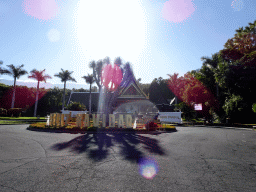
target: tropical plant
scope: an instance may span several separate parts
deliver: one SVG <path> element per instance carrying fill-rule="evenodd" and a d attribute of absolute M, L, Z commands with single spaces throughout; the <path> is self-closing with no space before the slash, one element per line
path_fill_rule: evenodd
<path fill-rule="evenodd" d="M 223 109 L 225 110 L 227 117 L 231 118 L 231 121 L 239 121 L 245 112 L 247 107 L 247 105 L 243 98 L 239 95 L 236 95 L 232 94 L 231 96 L 226 98 L 225 104 L 223 105 Z"/>
<path fill-rule="evenodd" d="M 20 77 L 21 76 L 27 74 L 27 71 L 22 69 L 24 66 L 23 64 L 17 67 L 15 67 L 12 63 L 11 65 L 7 65 L 8 68 L 9 66 L 10 70 L 8 70 L 8 75 L 9 75 L 13 76 L 14 80 L 14 85 L 13 94 L 11 108 L 14 108 L 15 97 L 16 85 L 16 79 L 19 79 Z"/>
<path fill-rule="evenodd" d="M 58 72 L 60 73 L 53 75 L 60 78 L 62 83 L 63 82 L 64 82 L 64 86 L 63 97 L 62 110 L 64 110 L 65 98 L 66 83 L 67 81 L 71 81 L 76 82 L 76 81 L 72 76 L 71 78 L 71 73 L 72 75 L 73 71 L 71 72 L 67 70 L 64 71 L 61 67 L 61 72 Z"/>
<path fill-rule="evenodd" d="M 86 83 L 90 84 L 90 90 L 89 105 L 89 112 L 91 115 L 91 86 L 95 81 L 93 75 L 89 75 L 89 74 L 86 76 L 81 77 L 84 78 L 86 82 Z"/>
<path fill-rule="evenodd" d="M 27 77 L 30 78 L 34 79 L 38 81 L 37 85 L 37 89 L 36 98 L 35 104 L 34 117 L 36 117 L 37 111 L 38 100 L 39 90 L 39 84 L 42 80 L 43 82 L 44 80 L 45 84 L 47 79 L 51 79 L 52 77 L 48 75 L 44 75 L 45 69 L 41 71 L 39 71 L 35 69 L 34 68 L 31 72 L 30 71 L 31 75 Z"/>

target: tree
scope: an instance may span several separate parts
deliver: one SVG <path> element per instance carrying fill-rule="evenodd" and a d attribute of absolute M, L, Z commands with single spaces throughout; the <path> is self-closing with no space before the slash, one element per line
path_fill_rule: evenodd
<path fill-rule="evenodd" d="M 178 74 L 170 75 L 169 74 L 170 78 L 169 84 L 170 88 L 174 94 L 178 96 L 178 98 L 182 101 L 188 106 L 192 108 L 194 107 L 194 104 L 202 103 L 203 110 L 199 112 L 197 112 L 207 118 L 211 118 L 212 114 L 211 113 L 212 110 L 217 110 L 214 108 L 218 108 L 218 104 L 217 101 L 211 91 L 209 90 L 198 80 L 189 72 L 185 74 L 184 75 L 184 76 L 178 78 Z"/>
<path fill-rule="evenodd" d="M 235 62 L 242 64 L 245 66 L 256 66 L 256 34 L 252 33 L 244 33 L 242 34 L 237 34 L 232 38 L 227 41 L 224 46 L 225 47 L 222 51 L 221 49 L 221 54 L 224 59 L 234 63 Z"/>
<path fill-rule="evenodd" d="M 206 87 L 218 100 L 218 107 L 214 107 L 215 111 L 214 111 L 216 115 L 217 115 L 219 119 L 224 121 L 224 115 L 225 113 L 222 107 L 220 107 L 224 105 L 225 99 L 227 95 L 226 93 L 226 89 L 224 89 L 223 85 L 224 84 L 220 85 L 222 81 L 221 78 L 225 78 L 225 74 L 224 76 L 223 73 L 219 73 L 220 71 L 220 67 L 223 63 L 224 62 L 219 53 L 214 53 L 211 57 L 207 57 L 205 56 L 200 59 L 203 61 L 203 65 L 200 69 L 191 71 L 190 73 Z"/>
<path fill-rule="evenodd" d="M 249 23 L 249 26 L 246 26 L 245 29 L 243 27 L 238 29 L 237 31 L 236 29 L 237 34 L 249 33 L 253 33 L 256 34 L 256 19 L 253 23 Z"/>
<path fill-rule="evenodd" d="M 15 67 L 12 63 L 11 65 L 7 65 L 10 69 L 9 71 L 8 69 L 8 74 L 12 76 L 13 76 L 14 80 L 14 85 L 13 94 L 11 108 L 14 108 L 15 97 L 16 85 L 16 79 L 19 79 L 20 77 L 21 76 L 27 74 L 27 71 L 22 69 L 24 66 L 23 64 L 17 67 Z"/>
<path fill-rule="evenodd" d="M 37 111 L 38 102 L 39 88 L 39 84 L 42 80 L 43 82 L 44 80 L 45 84 L 47 79 L 51 79 L 52 77 L 48 75 L 44 75 L 45 69 L 41 71 L 39 71 L 35 69 L 34 68 L 31 72 L 30 71 L 31 75 L 27 77 L 30 78 L 34 79 L 38 81 L 37 85 L 37 89 L 36 98 L 35 104 L 34 117 L 36 117 Z"/>
<path fill-rule="evenodd" d="M 86 83 L 90 84 L 90 90 L 89 105 L 89 114 L 91 114 L 91 86 L 95 81 L 93 75 L 89 75 L 89 74 L 86 76 L 81 77 L 84 78 L 86 82 Z"/>
<path fill-rule="evenodd" d="M 118 56 L 115 60 L 113 66 L 111 65 L 108 57 L 104 60 L 105 65 L 102 70 L 101 78 L 101 82 L 103 86 L 104 90 L 104 102 L 99 106 L 100 108 L 107 116 L 113 112 L 114 104 L 118 96 L 120 88 L 127 85 L 128 81 L 127 82 L 127 78 L 131 76 L 131 74 L 129 70 L 129 62 L 124 65 L 122 64 L 122 60 Z M 126 74 L 124 73 L 124 69 L 121 68 L 123 67 L 126 69 Z M 107 119 L 107 124 L 108 122 L 108 117 Z"/>
<path fill-rule="evenodd" d="M 11 73 L 7 70 L 0 67 L 0 74 L 8 74 Z M 4 64 L 3 63 L 2 59 L 1 61 L 0 59 L 0 65 Z"/>
<path fill-rule="evenodd" d="M 60 73 L 53 75 L 60 78 L 62 83 L 63 82 L 64 82 L 64 86 L 63 97 L 62 110 L 64 110 L 65 99 L 66 83 L 67 81 L 71 81 L 76 82 L 76 81 L 72 76 L 71 78 L 71 73 L 72 75 L 73 71 L 71 72 L 67 70 L 64 71 L 61 67 L 61 72 L 58 72 Z"/>
<path fill-rule="evenodd" d="M 222 57 L 226 60 L 230 62 L 236 62 L 244 65 L 245 66 L 256 66 L 256 21 L 255 19 L 254 23 L 249 23 L 249 26 L 246 26 L 245 29 L 242 27 L 235 31 L 237 32 L 232 39 L 228 39 L 224 46 L 224 49 L 220 51 Z"/>
<path fill-rule="evenodd" d="M 102 68 L 104 64 L 104 63 L 108 63 L 109 64 L 110 62 L 108 57 L 107 57 L 102 61 L 103 60 L 98 60 L 96 63 L 94 60 L 90 62 L 89 67 L 93 69 L 93 74 L 94 80 L 96 83 L 99 89 L 99 93 L 101 91 L 102 85 L 101 80 Z"/>

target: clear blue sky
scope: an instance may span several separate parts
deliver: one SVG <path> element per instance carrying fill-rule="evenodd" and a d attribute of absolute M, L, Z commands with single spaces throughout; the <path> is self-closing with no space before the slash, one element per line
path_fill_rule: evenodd
<path fill-rule="evenodd" d="M 189 71 L 200 68 L 202 64 L 201 56 L 210 56 L 222 49 L 226 41 L 234 35 L 236 29 L 256 20 L 256 0 L 250 0 L 171 0 L 100 0 L 94 1 L 86 0 L 0 0 L 0 58 L 4 63 L 3 68 L 10 64 L 19 65 L 23 64 L 28 72 L 35 68 L 39 70 L 46 69 L 46 73 L 54 77 L 48 82 L 55 83 L 61 83 L 59 79 L 53 75 L 62 69 L 74 71 L 73 76 L 79 83 L 85 83 L 81 77 L 93 71 L 88 67 L 89 61 L 102 59 L 108 55 L 112 60 L 119 55 L 125 62 L 129 61 L 132 65 L 136 78 L 141 78 L 143 83 L 149 83 L 155 78 L 161 77 L 168 78 L 167 74 L 179 73 L 181 75 Z M 0 78 L 12 80 L 12 76 L 2 75 Z M 28 80 L 27 75 L 19 79 L 24 81 Z"/>

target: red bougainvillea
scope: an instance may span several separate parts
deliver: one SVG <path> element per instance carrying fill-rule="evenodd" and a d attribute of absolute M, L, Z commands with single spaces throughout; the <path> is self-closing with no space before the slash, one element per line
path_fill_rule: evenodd
<path fill-rule="evenodd" d="M 35 102 L 36 92 L 36 88 L 29 88 L 25 86 L 16 86 L 15 101 L 15 103 L 14 107 L 17 108 L 25 108 L 28 104 L 30 108 L 32 106 L 33 106 Z M 9 109 L 11 106 L 13 90 L 13 88 L 11 88 L 7 91 L 6 91 L 0 101 L 0 108 L 2 108 Z M 39 100 L 46 94 L 47 90 L 45 89 L 39 89 L 39 96 L 38 98 Z"/>
<path fill-rule="evenodd" d="M 205 115 L 208 115 L 210 108 L 215 109 L 218 107 L 218 103 L 213 94 L 198 80 L 192 75 L 190 73 L 186 73 L 183 77 L 178 77 L 178 74 L 174 73 L 176 74 L 170 75 L 169 76 L 170 78 L 168 83 L 169 87 L 172 91 L 180 100 L 184 102 L 189 106 L 193 107 L 194 109 L 194 104 L 202 103 L 203 109 L 201 112 Z"/>

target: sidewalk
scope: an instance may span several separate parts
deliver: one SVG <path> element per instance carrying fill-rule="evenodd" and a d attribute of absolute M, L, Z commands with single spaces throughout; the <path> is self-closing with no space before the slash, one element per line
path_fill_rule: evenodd
<path fill-rule="evenodd" d="M 246 124 L 232 123 L 234 124 L 228 123 L 215 123 L 211 124 L 207 123 L 206 124 L 202 123 L 198 123 L 188 122 L 184 121 L 183 124 L 178 125 L 181 126 L 194 126 L 201 127 L 218 128 L 235 129 L 241 129 L 256 130 L 256 125 L 252 124 Z"/>

